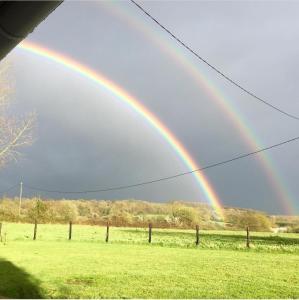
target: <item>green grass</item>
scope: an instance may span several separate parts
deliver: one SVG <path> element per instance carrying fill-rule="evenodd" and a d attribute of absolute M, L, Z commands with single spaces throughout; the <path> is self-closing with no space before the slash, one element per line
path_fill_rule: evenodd
<path fill-rule="evenodd" d="M 281 234 L 252 232 L 250 233 L 251 247 L 250 251 L 265 252 L 275 252 L 299 254 L 299 234 L 289 233 L 279 233 Z M 200 249 L 223 250 L 234 250 L 247 251 L 246 246 L 246 232 L 245 231 L 200 231 Z M 157 246 L 190 248 L 196 248 L 195 243 L 195 230 L 161 229 L 157 229 L 153 228 L 152 244 Z M 141 244 L 146 245 L 148 240 L 148 229 L 122 228 L 110 227 L 110 235 L 109 242 L 120 244 Z M 106 227 L 93 226 L 73 225 L 73 241 L 104 243 L 106 231 Z M 65 241 L 68 237 L 68 224 L 62 225 L 38 224 L 37 239 L 41 241 Z M 33 224 L 24 224 L 10 223 L 3 225 L 2 233 L 7 233 L 7 241 L 18 241 L 31 240 L 33 236 Z"/>
<path fill-rule="evenodd" d="M 91 226 L 73 226 L 73 241 L 67 241 L 68 229 L 67 225 L 38 225 L 38 241 L 32 241 L 33 224 L 5 224 L 3 230 L 8 235 L 6 244 L 0 244 L 0 297 L 19 298 L 47 297 L 52 298 L 299 298 L 299 255 L 298 250 L 299 236 L 294 234 L 283 234 L 276 236 L 264 233 L 256 233 L 252 235 L 255 248 L 247 250 L 244 249 L 245 239 L 244 232 L 209 232 L 201 233 L 202 247 L 194 248 L 194 231 L 164 230 L 153 230 L 153 245 L 147 245 L 147 231 L 121 228 L 110 228 L 111 243 L 104 243 L 105 229 Z"/>

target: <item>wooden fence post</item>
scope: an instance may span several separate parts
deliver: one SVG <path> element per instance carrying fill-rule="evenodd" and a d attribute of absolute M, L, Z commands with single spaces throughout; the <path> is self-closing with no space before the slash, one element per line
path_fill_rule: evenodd
<path fill-rule="evenodd" d="M 149 223 L 149 237 L 148 242 L 151 243 L 152 239 L 152 223 Z"/>
<path fill-rule="evenodd" d="M 246 239 L 246 247 L 249 248 L 250 248 L 250 241 L 249 230 L 249 226 L 247 226 L 246 231 L 247 234 Z"/>
<path fill-rule="evenodd" d="M 199 225 L 196 225 L 196 246 L 200 245 L 199 244 Z"/>
<path fill-rule="evenodd" d="M 107 244 L 109 240 L 109 222 L 107 222 L 106 233 L 106 240 L 105 240 Z"/>
<path fill-rule="evenodd" d="M 35 220 L 34 229 L 33 241 L 34 240 L 36 240 L 37 234 L 37 220 Z"/>
<path fill-rule="evenodd" d="M 73 239 L 72 238 L 72 221 L 70 221 L 69 224 L 69 240 Z"/>

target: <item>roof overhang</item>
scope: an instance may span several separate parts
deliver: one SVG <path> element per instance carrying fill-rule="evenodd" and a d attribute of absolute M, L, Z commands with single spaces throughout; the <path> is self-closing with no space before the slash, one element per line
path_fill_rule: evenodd
<path fill-rule="evenodd" d="M 2 60 L 8 53 L 40 24 L 51 13 L 60 5 L 62 1 L 0 1 L 0 60 Z"/>

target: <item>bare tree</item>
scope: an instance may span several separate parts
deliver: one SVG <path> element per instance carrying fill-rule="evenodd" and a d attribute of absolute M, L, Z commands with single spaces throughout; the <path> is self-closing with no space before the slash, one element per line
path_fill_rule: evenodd
<path fill-rule="evenodd" d="M 36 119 L 35 114 L 31 113 L 25 118 L 20 119 L 11 114 L 9 110 L 12 100 L 13 93 L 14 89 L 13 89 L 11 81 L 9 79 L 9 71 L 10 65 L 7 63 L 1 63 L 0 68 L 0 168 L 10 161 L 17 161 L 20 155 L 20 148 L 27 145 L 31 145 L 33 141 L 33 130 Z"/>

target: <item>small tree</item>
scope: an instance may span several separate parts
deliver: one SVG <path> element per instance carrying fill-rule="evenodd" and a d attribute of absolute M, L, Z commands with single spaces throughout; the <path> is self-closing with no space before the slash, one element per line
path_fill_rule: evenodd
<path fill-rule="evenodd" d="M 32 208 L 28 211 L 28 215 L 31 220 L 33 221 L 37 221 L 41 222 L 46 221 L 47 217 L 47 205 L 40 199 L 36 199 Z"/>

